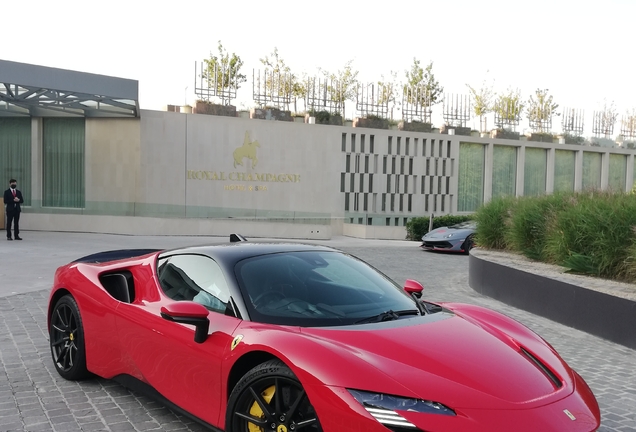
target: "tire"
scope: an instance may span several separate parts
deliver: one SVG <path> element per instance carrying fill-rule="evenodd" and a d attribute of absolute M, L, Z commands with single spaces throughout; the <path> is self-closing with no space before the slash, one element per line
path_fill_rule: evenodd
<path fill-rule="evenodd" d="M 470 252 L 470 251 L 474 246 L 474 236 L 472 235 L 470 235 L 465 241 L 463 245 L 463 247 L 464 253 L 468 255 Z"/>
<path fill-rule="evenodd" d="M 83 327 L 79 309 L 75 300 L 71 295 L 65 295 L 58 300 L 53 309 L 51 317 L 51 324 L 49 330 L 49 338 L 53 363 L 59 375 L 68 380 L 80 380 L 91 376 L 86 367 L 86 360 Z"/>
<path fill-rule="evenodd" d="M 294 431 L 300 429 L 304 432 L 322 432 L 318 418 L 302 386 L 294 374 L 285 364 L 278 360 L 270 360 L 253 368 L 242 377 L 232 391 L 228 403 L 228 407 L 226 415 L 226 432 L 247 432 Z M 281 407 L 277 413 L 277 406 Z"/>

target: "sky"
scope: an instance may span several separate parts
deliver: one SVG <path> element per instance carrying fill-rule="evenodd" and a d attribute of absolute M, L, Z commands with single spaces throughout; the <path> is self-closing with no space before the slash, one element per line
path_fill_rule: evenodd
<path fill-rule="evenodd" d="M 249 77 L 239 90 L 238 108 L 252 108 L 251 70 L 262 68 L 259 60 L 278 48 L 279 54 L 295 73 L 319 74 L 318 70 L 338 71 L 350 60 L 361 82 L 375 82 L 395 71 L 401 81 L 416 57 L 423 65 L 433 62 L 433 71 L 446 93 L 467 94 L 466 84 L 479 87 L 484 80 L 492 81 L 496 92 L 517 88 L 526 100 L 537 88 L 548 89 L 558 106 L 585 109 L 586 130 L 591 129 L 593 111 L 613 102 L 619 114 L 636 107 L 636 84 L 633 25 L 636 14 L 636 0 L 577 0 L 472 0 L 364 2 L 324 0 L 318 1 L 192 0 L 149 2 L 137 0 L 97 2 L 69 0 L 32 0 L 12 9 L 14 16 L 4 15 L 0 59 L 138 80 L 140 106 L 144 109 L 162 109 L 166 104 L 181 105 L 194 103 L 195 65 L 216 52 L 219 39 L 230 53 L 235 52 L 244 62 L 243 73 Z M 555 130 L 561 122 L 555 118 Z"/>

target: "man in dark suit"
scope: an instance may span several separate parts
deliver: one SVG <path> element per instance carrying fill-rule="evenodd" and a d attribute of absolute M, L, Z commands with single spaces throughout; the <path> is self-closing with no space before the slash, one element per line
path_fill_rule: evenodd
<path fill-rule="evenodd" d="M 23 240 L 19 235 L 19 222 L 21 210 L 21 204 L 24 202 L 22 194 L 17 188 L 17 182 L 14 178 L 9 181 L 10 186 L 11 187 L 4 192 L 4 203 L 6 207 L 7 223 L 6 229 L 7 233 L 7 240 L 13 240 L 11 234 L 11 227 L 13 222 L 14 232 L 14 236 L 16 240 Z"/>

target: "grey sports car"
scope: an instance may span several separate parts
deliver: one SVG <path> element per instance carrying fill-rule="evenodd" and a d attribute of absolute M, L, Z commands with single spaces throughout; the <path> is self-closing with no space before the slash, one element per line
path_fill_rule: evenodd
<path fill-rule="evenodd" d="M 422 243 L 420 247 L 426 250 L 441 250 L 446 251 L 459 252 L 468 254 L 474 245 L 474 234 L 476 230 L 476 221 L 466 221 L 447 227 L 440 227 L 429 232 L 422 237 Z"/>

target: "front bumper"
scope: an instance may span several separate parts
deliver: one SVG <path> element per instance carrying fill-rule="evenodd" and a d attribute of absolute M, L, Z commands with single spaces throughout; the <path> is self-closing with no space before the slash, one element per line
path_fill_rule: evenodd
<path fill-rule="evenodd" d="M 418 413 L 400 410 L 396 413 L 417 427 L 413 428 L 401 428 L 382 425 L 357 402 L 346 389 L 338 387 L 322 386 L 314 387 L 311 399 L 320 420 L 323 432 L 340 432 L 345 430 L 354 432 L 385 432 L 389 431 L 402 432 L 412 431 L 441 432 L 450 432 L 454 431 L 471 432 L 511 431 L 520 432 L 594 432 L 600 427 L 600 413 L 598 405 L 590 389 L 580 376 L 575 373 L 575 390 L 568 396 L 550 404 L 529 409 L 488 410 L 480 409 L 456 409 L 457 416 Z"/>
<path fill-rule="evenodd" d="M 449 241 L 447 240 L 423 240 L 420 246 L 422 249 L 429 250 L 442 250 L 458 252 L 463 252 L 464 250 L 462 248 L 465 238 L 460 240 Z"/>

